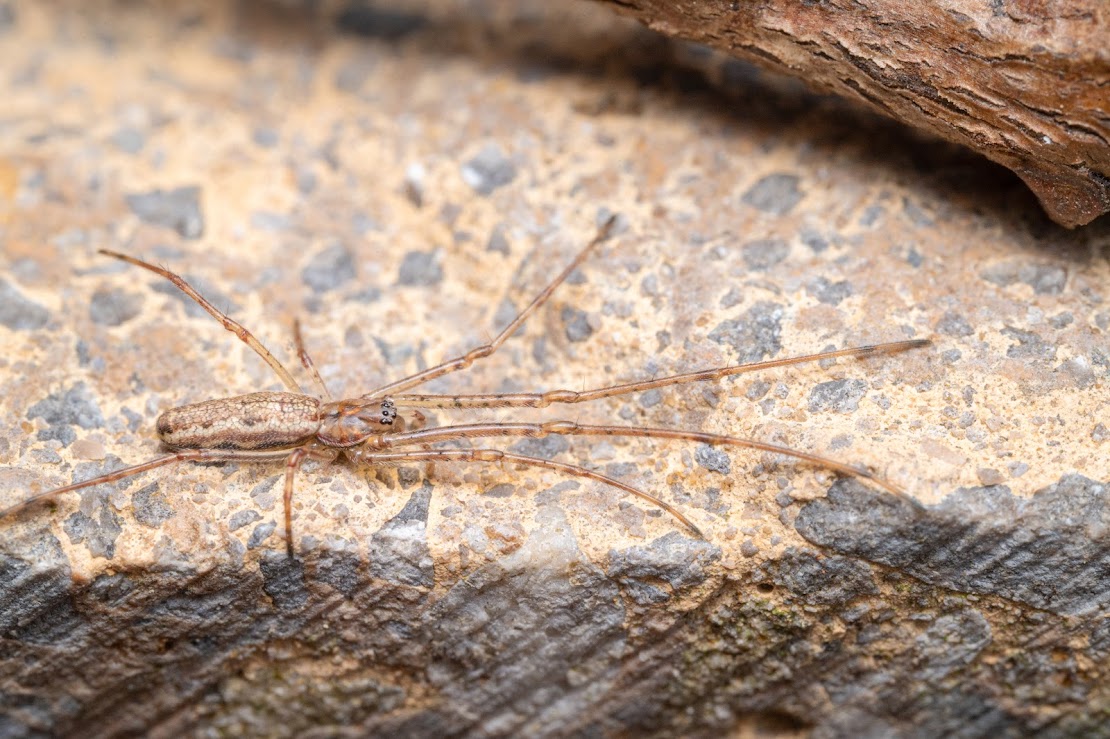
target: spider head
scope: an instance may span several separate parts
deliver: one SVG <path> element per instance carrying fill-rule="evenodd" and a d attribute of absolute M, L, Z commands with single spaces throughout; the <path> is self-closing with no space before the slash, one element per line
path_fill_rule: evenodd
<path fill-rule="evenodd" d="M 344 448 L 361 444 L 371 437 L 386 434 L 392 434 L 421 428 L 426 418 L 418 411 L 413 411 L 410 418 L 400 415 L 391 398 L 379 398 L 344 400 L 326 404 L 321 409 L 321 424 L 316 438 L 326 446 Z"/>

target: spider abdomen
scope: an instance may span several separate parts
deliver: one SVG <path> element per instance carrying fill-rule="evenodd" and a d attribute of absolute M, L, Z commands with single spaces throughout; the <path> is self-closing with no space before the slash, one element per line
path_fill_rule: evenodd
<path fill-rule="evenodd" d="M 159 416 L 156 428 L 162 441 L 169 446 L 181 449 L 219 449 L 256 450 L 277 449 L 298 446 L 312 439 L 320 427 L 320 402 L 311 396 L 281 392 L 260 392 L 235 397 L 216 399 L 170 409 Z"/>

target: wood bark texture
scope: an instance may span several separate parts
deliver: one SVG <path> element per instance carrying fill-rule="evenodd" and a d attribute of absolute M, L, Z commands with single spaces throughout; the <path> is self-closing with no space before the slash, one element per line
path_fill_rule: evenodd
<path fill-rule="evenodd" d="M 1035 193 L 1052 220 L 1069 227 L 1084 225 L 1110 209 L 1110 6 L 1102 0 L 1063 0 L 1057 3 L 1034 0 L 930 0 L 908 3 L 897 0 L 835 0 L 828 2 L 674 2 L 670 0 L 608 0 L 622 12 L 667 35 L 693 40 L 767 67 L 803 78 L 810 84 L 862 102 L 896 119 L 973 149 L 1016 172 Z"/>

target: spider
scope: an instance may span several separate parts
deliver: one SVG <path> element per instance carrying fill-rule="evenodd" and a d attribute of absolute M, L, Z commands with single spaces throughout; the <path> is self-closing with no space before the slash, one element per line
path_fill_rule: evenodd
<path fill-rule="evenodd" d="M 0 512 L 1 519 L 32 504 L 71 491 L 124 479 L 160 467 L 184 461 L 285 462 L 284 511 L 286 551 L 293 558 L 292 500 L 296 473 L 307 459 L 330 463 L 342 456 L 357 464 L 389 464 L 424 461 L 512 463 L 598 481 L 639 497 L 663 509 L 701 538 L 701 530 L 674 506 L 645 491 L 586 467 L 490 448 L 446 449 L 430 445 L 463 439 L 502 437 L 542 437 L 550 434 L 658 438 L 755 449 L 784 455 L 870 481 L 918 506 L 895 485 L 865 470 L 809 453 L 761 441 L 687 430 L 641 426 L 591 425 L 564 420 L 529 423 L 503 422 L 460 424 L 425 428 L 425 418 L 419 409 L 534 408 L 578 403 L 694 382 L 705 382 L 770 368 L 841 357 L 861 357 L 927 346 L 929 340 L 912 340 L 870 345 L 734 366 L 721 367 L 580 391 L 560 389 L 543 392 L 444 395 L 408 392 L 430 381 L 464 369 L 494 354 L 612 232 L 617 216 L 607 219 L 590 243 L 490 342 L 437 365 L 388 383 L 356 398 L 333 400 L 306 349 L 298 321 L 292 326 L 297 354 L 321 395 L 308 395 L 288 370 L 247 329 L 213 305 L 179 275 L 135 257 L 102 248 L 101 253 L 145 269 L 167 279 L 243 341 L 272 368 L 289 392 L 257 392 L 172 408 L 157 418 L 158 435 L 169 451 L 166 455 L 93 478 L 37 493 Z"/>

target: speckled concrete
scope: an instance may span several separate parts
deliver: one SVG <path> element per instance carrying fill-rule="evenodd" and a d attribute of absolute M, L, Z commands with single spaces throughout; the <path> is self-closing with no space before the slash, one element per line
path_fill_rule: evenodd
<path fill-rule="evenodd" d="M 887 494 L 772 455 L 662 442 L 550 437 L 499 446 L 595 468 L 667 498 L 708 534 L 700 542 L 661 512 L 595 484 L 511 467 L 439 464 L 374 470 L 307 465 L 296 488 L 297 562 L 284 559 L 279 465 L 182 465 L 72 495 L 0 523 L 0 735 L 121 733 L 369 731 L 493 736 L 630 732 L 809 731 L 815 737 L 889 732 L 962 735 L 1075 734 L 1104 726 L 1110 701 L 1106 503 L 1110 497 L 1110 226 L 1104 220 L 1071 233 L 1049 224 L 1018 180 L 979 159 L 747 67 L 665 41 L 592 5 L 436 2 L 357 7 L 249 2 L 135 4 L 0 1 L 0 504 L 158 455 L 154 421 L 160 410 L 213 397 L 281 387 L 268 367 L 165 281 L 94 253 L 111 247 L 167 265 L 253 331 L 301 378 L 290 344 L 295 316 L 331 392 L 354 395 L 487 341 L 591 236 L 601 220 L 619 213 L 617 233 L 493 359 L 428 386 L 433 391 L 572 389 L 863 343 L 931 336 L 936 346 L 895 356 L 800 367 L 521 416 L 677 427 L 769 440 L 878 470 L 927 507 L 919 513 Z M 518 417 L 494 411 L 433 414 L 437 424 Z"/>

